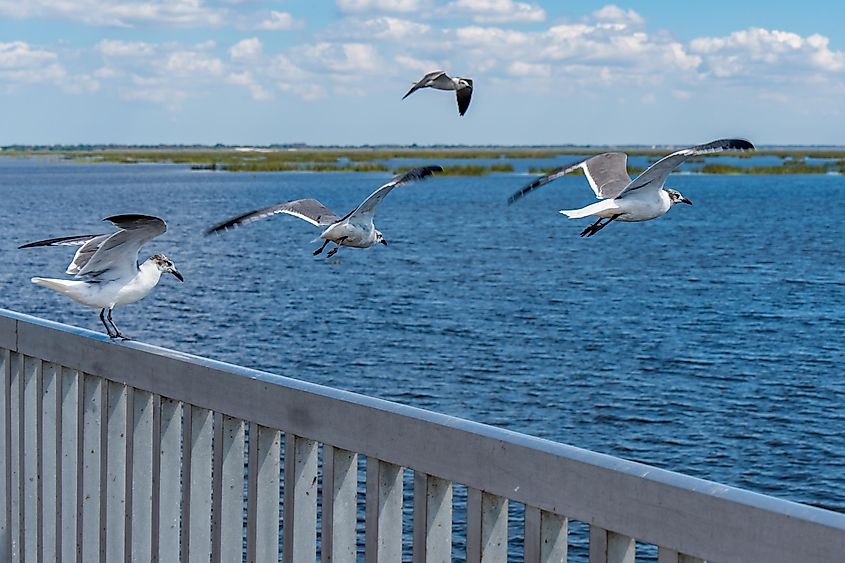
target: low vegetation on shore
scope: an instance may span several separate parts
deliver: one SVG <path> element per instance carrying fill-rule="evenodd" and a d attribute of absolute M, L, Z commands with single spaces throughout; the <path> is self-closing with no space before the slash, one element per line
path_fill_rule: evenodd
<path fill-rule="evenodd" d="M 584 157 L 606 151 L 607 147 L 489 148 L 364 148 L 268 148 L 194 147 L 93 148 L 87 147 L 5 147 L 0 152 L 0 156 L 21 157 L 52 157 L 84 162 L 132 163 L 163 163 L 186 164 L 197 170 L 248 172 L 290 171 L 295 172 L 386 172 L 400 173 L 412 167 L 390 165 L 394 159 L 409 159 L 429 161 L 450 160 L 497 160 L 492 164 L 463 163 L 444 166 L 444 175 L 480 176 L 492 173 L 512 173 L 515 169 L 511 161 L 525 159 L 548 159 L 563 156 Z M 705 174 L 812 174 L 845 173 L 845 150 L 801 148 L 797 149 L 764 149 L 749 153 L 725 153 L 721 156 L 696 159 L 693 171 Z M 767 156 L 781 159 L 781 164 L 761 166 L 750 163 L 744 166 L 718 161 L 725 156 L 744 158 Z M 666 152 L 666 147 L 654 148 L 625 148 L 630 156 L 662 157 Z M 557 168 L 529 167 L 530 174 L 545 174 Z M 643 170 L 629 165 L 629 172 L 635 175 Z"/>

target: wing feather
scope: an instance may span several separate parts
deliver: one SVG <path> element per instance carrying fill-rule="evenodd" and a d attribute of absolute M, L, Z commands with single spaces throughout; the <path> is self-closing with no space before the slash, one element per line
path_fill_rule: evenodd
<path fill-rule="evenodd" d="M 512 204 L 530 192 L 563 176 L 578 169 L 582 170 L 598 199 L 602 199 L 615 197 L 630 181 L 627 171 L 627 154 L 618 152 L 602 153 L 581 161 L 562 167 L 534 180 L 510 196 L 507 203 Z"/>
<path fill-rule="evenodd" d="M 442 172 L 443 168 L 438 165 L 427 166 L 415 168 L 403 174 L 396 176 L 389 182 L 383 185 L 376 190 L 369 196 L 357 207 L 345 216 L 342 220 L 368 217 L 371 219 L 377 206 L 391 190 L 397 186 L 407 183 L 421 180 L 432 175 L 436 172 Z"/>
<path fill-rule="evenodd" d="M 252 211 L 229 219 L 207 230 L 206 235 L 227 230 L 231 228 L 242 226 L 265 218 L 280 214 L 286 214 L 300 218 L 318 227 L 331 225 L 341 219 L 336 214 L 315 199 L 302 199 L 282 203 Z"/>
<path fill-rule="evenodd" d="M 441 70 L 437 70 L 429 73 L 423 76 L 419 81 L 415 83 L 407 93 L 403 96 L 403 100 L 418 90 L 425 87 L 433 80 L 445 74 L 445 72 Z"/>

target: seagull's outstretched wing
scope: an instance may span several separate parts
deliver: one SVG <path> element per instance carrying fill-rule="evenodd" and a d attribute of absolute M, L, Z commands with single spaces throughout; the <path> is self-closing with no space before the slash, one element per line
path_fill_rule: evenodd
<path fill-rule="evenodd" d="M 252 211 L 225 221 L 207 230 L 206 235 L 227 230 L 231 228 L 242 226 L 252 222 L 279 214 L 288 214 L 302 219 L 318 227 L 327 226 L 341 220 L 337 215 L 315 199 L 302 199 L 283 203 Z"/>
<path fill-rule="evenodd" d="M 442 172 L 443 168 L 438 165 L 428 166 L 415 168 L 403 174 L 396 176 L 389 182 L 380 187 L 369 196 L 357 207 L 345 216 L 343 219 L 353 221 L 357 219 L 372 220 L 373 215 L 376 207 L 393 188 L 400 185 L 411 182 L 421 180 L 432 175 L 436 172 Z"/>
<path fill-rule="evenodd" d="M 577 169 L 582 170 L 598 199 L 604 199 L 616 197 L 631 181 L 630 177 L 627 172 L 627 154 L 619 152 L 610 152 L 597 155 L 571 165 L 560 168 L 531 182 L 510 196 L 508 200 L 510 205 L 531 191 Z"/>
<path fill-rule="evenodd" d="M 426 87 L 434 80 L 446 74 L 444 71 L 437 70 L 429 73 L 424 76 L 416 83 L 412 87 L 403 97 L 403 100 L 416 91 L 422 88 Z"/>
<path fill-rule="evenodd" d="M 456 95 L 460 117 L 464 115 L 469 107 L 473 90 L 473 83 L 471 79 L 464 79 L 469 85 L 456 89 Z"/>
<path fill-rule="evenodd" d="M 121 229 L 99 242 L 96 248 L 85 262 L 75 273 L 77 277 L 88 275 L 98 275 L 109 270 L 117 276 L 124 275 L 135 272 L 138 267 L 138 254 L 142 246 L 152 239 L 166 232 L 166 223 L 161 219 L 154 216 L 135 214 L 125 214 L 108 217 L 103 221 L 108 221 Z M 95 239 L 91 240 L 92 247 Z M 80 253 L 85 249 L 84 245 Z"/>
<path fill-rule="evenodd" d="M 672 171 L 689 157 L 693 156 L 726 151 L 738 151 L 755 150 L 753 144 L 746 140 L 740 139 L 721 139 L 712 142 L 683 149 L 670 154 L 658 161 L 638 176 L 620 193 L 619 197 L 636 190 L 647 189 L 661 190 L 667 178 Z"/>
<path fill-rule="evenodd" d="M 111 234 L 93 234 L 91 235 L 84 235 L 63 237 L 55 238 L 32 242 L 19 246 L 18 249 L 23 249 L 44 246 L 80 246 L 73 258 L 66 271 L 67 274 L 76 274 L 90 259 L 99 247 L 102 242 L 108 238 Z"/>

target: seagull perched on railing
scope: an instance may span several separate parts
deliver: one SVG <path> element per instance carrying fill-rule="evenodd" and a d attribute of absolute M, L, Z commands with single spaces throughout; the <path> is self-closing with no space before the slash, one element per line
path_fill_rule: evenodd
<path fill-rule="evenodd" d="M 315 199 L 302 199 L 283 203 L 252 211 L 225 221 L 209 229 L 206 234 L 219 232 L 279 214 L 286 214 L 298 217 L 316 226 L 325 228 L 317 240 L 323 239 L 322 247 L 314 251 L 314 255 L 320 254 L 331 241 L 337 245 L 327 253 L 327 257 L 333 256 L 342 245 L 359 248 L 368 248 L 377 243 L 388 245 L 381 232 L 374 227 L 373 218 L 376 207 L 393 188 L 406 183 L 423 179 L 443 170 L 439 165 L 416 168 L 397 176 L 376 190 L 359 205 L 345 216 L 341 218 Z"/>
<path fill-rule="evenodd" d="M 629 177 L 626 166 L 627 154 L 619 152 L 602 153 L 577 163 L 556 170 L 535 180 L 509 197 L 510 205 L 531 191 L 577 169 L 581 169 L 600 202 L 575 210 L 560 210 L 570 218 L 599 217 L 597 221 L 582 231 L 579 235 L 590 237 L 613 221 L 635 222 L 653 219 L 663 215 L 677 202 L 693 205 L 691 201 L 676 190 L 664 187 L 665 182 L 671 172 L 690 156 L 719 152 L 753 150 L 754 146 L 748 141 L 740 139 L 720 139 L 712 142 L 683 149 L 672 153 L 658 161 L 633 180 Z"/>
<path fill-rule="evenodd" d="M 450 77 L 443 71 L 435 71 L 427 74 L 421 79 L 413 85 L 411 89 L 403 96 L 403 100 L 421 88 L 432 88 L 440 90 L 455 90 L 457 101 L 460 116 L 464 115 L 469 107 L 473 90 L 473 80 L 469 78 L 455 77 Z"/>
<path fill-rule="evenodd" d="M 153 255 L 139 266 L 138 255 L 142 246 L 152 239 L 166 232 L 166 224 L 162 219 L 152 216 L 135 214 L 114 215 L 105 219 L 121 229 L 114 233 L 63 237 L 33 242 L 20 246 L 21 249 L 42 246 L 80 246 L 65 272 L 81 279 L 71 280 L 34 277 L 32 283 L 53 289 L 84 305 L 100 309 L 100 318 L 110 338 L 128 339 L 120 331 L 112 319 L 112 311 L 115 307 L 136 302 L 145 297 L 159 282 L 161 273 L 170 273 L 183 282 L 183 277 L 170 259 L 161 254 Z"/>

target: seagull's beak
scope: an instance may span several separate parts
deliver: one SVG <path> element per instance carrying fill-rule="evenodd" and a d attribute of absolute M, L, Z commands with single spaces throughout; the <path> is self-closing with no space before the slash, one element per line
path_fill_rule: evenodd
<path fill-rule="evenodd" d="M 685 197 L 681 197 L 679 201 L 689 205 L 693 205 L 692 201 Z"/>
<path fill-rule="evenodd" d="M 169 271 L 173 276 L 177 278 L 180 282 L 184 282 L 184 279 L 182 274 L 177 270 L 173 269 Z"/>
<path fill-rule="evenodd" d="M 379 242 L 384 245 L 387 246 L 388 246 L 388 242 L 384 239 L 381 239 Z"/>

